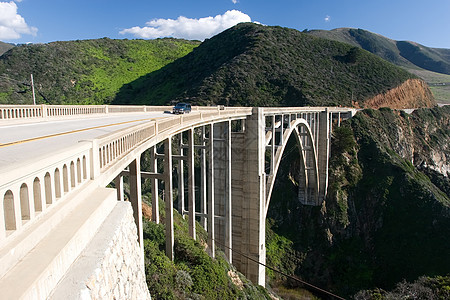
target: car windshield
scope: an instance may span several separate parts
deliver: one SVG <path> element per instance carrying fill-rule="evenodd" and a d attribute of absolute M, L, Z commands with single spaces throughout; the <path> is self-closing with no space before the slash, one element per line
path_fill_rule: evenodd
<path fill-rule="evenodd" d="M 187 104 L 185 103 L 179 103 L 177 104 L 176 104 L 175 108 L 182 108 L 187 107 Z"/>

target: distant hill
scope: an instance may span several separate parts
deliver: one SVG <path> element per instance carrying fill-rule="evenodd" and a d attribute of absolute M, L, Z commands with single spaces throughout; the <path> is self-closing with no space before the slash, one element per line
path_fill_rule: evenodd
<path fill-rule="evenodd" d="M 343 42 L 360 47 L 385 59 L 395 64 L 407 67 L 417 67 L 431 71 L 450 75 L 450 49 L 442 49 L 426 47 L 417 43 L 406 41 L 396 41 L 380 35 L 362 29 L 346 28 L 340 28 L 328 31 L 324 30 L 314 30 L 308 31 L 308 34 L 320 37 Z"/>
<path fill-rule="evenodd" d="M 14 45 L 9 43 L 5 43 L 0 41 L 0 56 L 2 55 L 10 49 L 14 47 Z"/>
<path fill-rule="evenodd" d="M 450 49 L 443 49 L 426 47 L 417 43 L 405 41 L 396 41 L 380 35 L 362 29 L 346 28 L 340 28 L 329 31 L 323 30 L 318 30 L 304 31 L 309 34 L 327 39 L 344 42 L 354 46 L 360 47 L 404 68 L 420 77 L 428 83 L 435 97 L 438 102 L 450 104 Z"/>
<path fill-rule="evenodd" d="M 104 38 L 103 39 L 57 42 L 46 44 L 36 44 L 22 45 L 15 47 L 0 57 L 0 104 L 11 103 L 27 104 L 32 103 L 30 83 L 30 74 L 33 74 L 38 103 L 59 104 L 97 104 L 110 103 L 123 85 L 136 80 L 142 76 L 152 72 L 185 55 L 198 46 L 200 42 L 175 39 L 138 40 L 115 40 Z"/>
<path fill-rule="evenodd" d="M 250 23 L 237 25 L 204 42 L 190 54 L 159 70 L 123 87 L 113 103 L 164 104 L 171 101 L 185 100 L 198 104 L 213 104 L 259 106 L 353 105 L 357 100 L 362 106 L 366 100 L 397 86 L 416 76 L 358 47 L 317 37 L 288 28 L 264 26 Z"/>

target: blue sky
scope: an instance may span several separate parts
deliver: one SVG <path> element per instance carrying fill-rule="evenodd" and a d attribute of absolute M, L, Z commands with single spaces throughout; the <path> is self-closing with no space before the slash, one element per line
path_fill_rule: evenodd
<path fill-rule="evenodd" d="M 45 43 L 55 41 L 100 38 L 104 37 L 115 38 L 152 38 L 168 36 L 202 40 L 218 33 L 239 22 L 246 21 L 258 22 L 265 25 L 276 25 L 300 30 L 309 29 L 330 29 L 342 27 L 362 28 L 396 40 L 410 40 L 430 47 L 450 48 L 450 0 L 373 0 L 369 1 L 359 0 L 279 0 L 275 1 L 261 0 L 167 0 L 160 1 L 150 0 L 79 0 L 75 1 L 57 0 L 22 0 L 8 1 L 0 0 L 0 40 L 5 42 L 20 43 Z"/>

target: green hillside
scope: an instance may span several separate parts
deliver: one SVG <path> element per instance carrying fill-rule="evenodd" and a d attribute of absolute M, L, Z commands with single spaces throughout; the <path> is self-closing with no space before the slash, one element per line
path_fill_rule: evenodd
<path fill-rule="evenodd" d="M 59 104 L 98 104 L 109 103 L 124 84 L 134 81 L 144 75 L 160 68 L 192 51 L 192 49 L 198 46 L 199 42 L 173 39 L 141 40 L 113 40 L 104 37 L 103 39 L 59 42 L 43 44 L 19 45 L 0 57 L 0 104 L 11 103 L 26 104 L 32 103 L 30 83 L 30 74 L 33 73 L 38 103 Z"/>
<path fill-rule="evenodd" d="M 363 102 L 368 98 L 394 87 L 415 76 L 366 51 L 346 44 L 312 36 L 292 29 L 247 23 L 238 25 L 204 42 L 190 54 L 161 69 L 123 87 L 113 103 L 163 104 L 171 101 L 186 100 L 196 104 L 215 104 L 257 106 L 351 105 L 353 100 Z"/>
<path fill-rule="evenodd" d="M 385 37 L 362 29 L 344 28 L 337 28 L 339 29 L 328 30 L 315 30 L 307 31 L 307 33 L 311 35 L 328 39 L 347 43 L 364 49 L 380 57 L 397 65 L 408 67 L 415 67 L 412 63 L 400 55 L 400 52 L 396 45 L 396 41 L 390 39 Z"/>
<path fill-rule="evenodd" d="M 396 41 L 372 32 L 363 29 L 345 28 L 340 28 L 329 31 L 323 30 L 316 30 L 306 31 L 311 35 L 343 42 L 360 47 L 389 61 L 395 64 L 409 68 L 419 68 L 444 74 L 450 74 L 450 49 L 440 49 L 427 47 L 413 42 L 405 41 Z"/>

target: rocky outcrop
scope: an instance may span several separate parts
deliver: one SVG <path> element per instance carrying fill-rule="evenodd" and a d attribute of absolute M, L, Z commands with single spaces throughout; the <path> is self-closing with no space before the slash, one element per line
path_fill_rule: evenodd
<path fill-rule="evenodd" d="M 372 108 L 389 107 L 395 109 L 415 108 L 426 107 L 432 107 L 436 105 L 436 102 L 427 84 L 422 79 L 409 79 L 399 86 L 390 90 L 385 93 L 378 95 L 364 102 L 364 108 Z"/>

